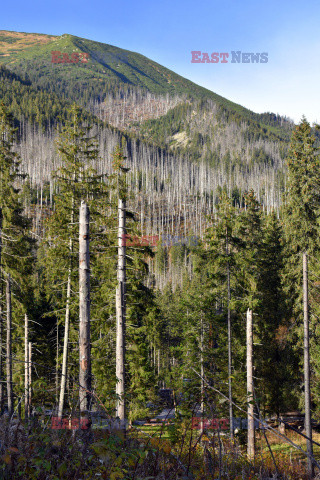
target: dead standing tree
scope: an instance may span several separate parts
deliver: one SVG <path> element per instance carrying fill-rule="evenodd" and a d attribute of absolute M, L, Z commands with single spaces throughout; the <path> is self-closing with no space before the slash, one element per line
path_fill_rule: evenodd
<path fill-rule="evenodd" d="M 32 342 L 29 342 L 28 345 L 28 413 L 29 417 L 31 416 L 31 412 L 32 394 Z"/>
<path fill-rule="evenodd" d="M 231 299 L 230 276 L 229 246 L 228 228 L 226 228 L 226 255 L 228 259 L 227 266 L 227 317 L 228 339 L 228 373 L 229 407 L 229 415 L 230 435 L 233 440 L 234 437 L 233 414 L 232 391 L 232 342 L 231 319 L 231 310 L 230 305 Z"/>
<path fill-rule="evenodd" d="M 125 335 L 126 313 L 126 220 L 126 188 L 124 179 L 122 173 L 128 171 L 123 165 L 124 156 L 121 149 L 117 147 L 113 155 L 114 161 L 114 167 L 118 173 L 118 254 L 117 277 L 116 300 L 116 397 L 116 415 L 119 419 L 120 423 L 120 428 L 126 430 L 126 407 L 125 396 L 126 392 L 125 377 Z"/>
<path fill-rule="evenodd" d="M 118 232 L 118 264 L 117 275 L 118 283 L 116 291 L 116 316 L 117 320 L 116 337 L 116 385 L 117 403 L 116 414 L 119 418 L 122 425 L 125 420 L 125 330 L 126 308 L 126 301 L 125 297 L 126 291 L 126 262 L 125 258 L 126 254 L 125 237 L 126 227 L 125 229 L 126 215 L 126 202 L 119 197 L 118 206 L 119 221 Z"/>
<path fill-rule="evenodd" d="M 201 311 L 200 335 L 200 352 L 201 384 L 201 435 L 205 434 L 204 433 L 204 417 L 205 413 L 204 408 L 204 396 L 205 392 L 204 375 L 204 334 L 203 315 Z"/>
<path fill-rule="evenodd" d="M 247 412 L 248 416 L 247 420 L 248 424 L 248 437 L 247 454 L 249 459 L 253 461 L 255 454 L 255 445 L 254 422 L 254 407 L 253 384 L 253 329 L 252 310 L 248 309 L 247 312 L 247 406 Z"/>
<path fill-rule="evenodd" d="M 6 363 L 7 385 L 7 395 L 8 411 L 10 417 L 13 413 L 13 407 L 14 409 L 13 400 L 13 395 L 12 372 L 12 319 L 11 296 L 11 277 L 9 273 L 6 280 L 6 293 L 7 315 L 7 320 L 6 353 Z"/>
<path fill-rule="evenodd" d="M 25 420 L 27 420 L 29 415 L 29 332 L 28 317 L 26 313 L 25 316 Z"/>
<path fill-rule="evenodd" d="M 69 338 L 70 318 L 70 309 L 71 287 L 71 267 L 72 243 L 72 239 L 70 238 L 69 246 L 70 252 L 69 269 L 68 273 L 67 288 L 67 296 L 66 303 L 65 322 L 64 339 L 63 348 L 63 356 L 61 377 L 60 394 L 59 398 L 58 411 L 58 417 L 61 418 L 63 413 L 64 402 L 66 385 L 67 369 L 68 349 Z M 73 221 L 73 213 L 72 215 L 72 223 Z M 58 329 L 58 322 L 57 327 Z"/>
<path fill-rule="evenodd" d="M 3 403 L 3 365 L 2 361 L 3 349 L 3 312 L 2 308 L 3 296 L 3 290 L 1 278 L 0 279 L 0 285 L 1 283 L 0 290 L 0 414 L 2 413 Z M 2 209 L 0 206 L 0 275 L 2 275 L 2 226 L 3 220 Z"/>
<path fill-rule="evenodd" d="M 64 337 L 63 350 L 63 355 L 61 377 L 60 394 L 59 398 L 58 411 L 58 417 L 61 418 L 63 413 L 66 385 L 67 374 L 68 352 L 69 337 L 70 323 L 70 312 L 71 290 L 72 261 L 73 247 L 73 241 L 72 236 L 70 236 L 69 243 L 69 265 L 67 285 L 67 296 L 66 301 L 65 322 Z M 73 225 L 74 221 L 75 201 L 73 193 L 72 197 L 71 220 L 70 225 Z M 76 181 L 76 176 L 74 173 L 73 180 Z M 58 322 L 57 324 L 57 330 L 58 328 Z"/>
<path fill-rule="evenodd" d="M 79 232 L 79 361 L 80 365 L 79 372 L 79 382 L 80 386 L 79 390 L 80 406 L 81 415 L 88 418 L 91 402 L 90 391 L 91 393 L 91 356 L 90 333 L 90 267 L 89 238 L 89 224 L 90 218 L 89 209 L 86 203 L 82 200 L 81 204 L 79 221 L 80 225 Z"/>
<path fill-rule="evenodd" d="M 308 438 L 307 442 L 308 462 L 308 473 L 310 478 L 313 478 L 314 474 L 314 468 L 312 459 L 313 457 L 312 431 L 311 414 L 311 405 L 310 382 L 310 363 L 309 340 L 309 313 L 308 290 L 308 263 L 307 254 L 303 252 L 303 296 L 304 318 L 304 374 L 305 396 L 305 425 L 306 435 Z"/>

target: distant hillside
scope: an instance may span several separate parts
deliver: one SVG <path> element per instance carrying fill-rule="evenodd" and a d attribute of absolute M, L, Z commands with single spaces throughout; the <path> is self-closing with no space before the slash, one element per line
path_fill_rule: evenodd
<path fill-rule="evenodd" d="M 109 92 L 118 92 L 119 88 L 126 89 L 134 86 L 156 94 L 187 95 L 191 98 L 202 99 L 210 99 L 225 109 L 233 115 L 237 115 L 244 120 L 250 120 L 261 123 L 268 128 L 272 126 L 276 129 L 280 127 L 273 119 L 273 114 L 267 115 L 257 114 L 198 85 L 140 54 L 109 45 L 66 34 L 59 36 L 54 36 L 0 31 L 0 62 L 7 64 L 10 69 L 31 80 L 35 85 L 56 93 L 69 100 L 81 102 L 85 105 L 95 100 L 103 101 Z M 89 55 L 89 63 L 52 63 L 51 51 L 58 51 L 69 54 L 82 52 Z"/>

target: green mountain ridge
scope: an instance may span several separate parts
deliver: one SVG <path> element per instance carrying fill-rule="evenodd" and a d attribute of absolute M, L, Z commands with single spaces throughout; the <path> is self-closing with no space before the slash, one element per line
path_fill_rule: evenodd
<path fill-rule="evenodd" d="M 91 100 L 102 101 L 108 92 L 127 87 L 137 87 L 155 94 L 186 95 L 196 99 L 210 99 L 229 112 L 234 115 L 238 115 L 243 119 L 261 123 L 267 128 L 281 129 L 275 120 L 275 114 L 258 114 L 211 91 L 198 85 L 140 54 L 117 47 L 67 34 L 59 36 L 45 36 L 45 41 L 37 34 L 26 34 L 25 46 L 19 44 L 19 50 L 10 50 L 3 48 L 20 33 L 0 31 L 0 62 L 23 77 L 31 80 L 34 85 L 56 93 L 61 97 L 72 101 L 81 102 L 85 105 Z M 58 51 L 69 54 L 82 52 L 89 54 L 89 63 L 64 63 L 58 64 L 52 63 L 51 51 Z M 35 38 L 33 43 L 28 42 L 28 37 Z"/>

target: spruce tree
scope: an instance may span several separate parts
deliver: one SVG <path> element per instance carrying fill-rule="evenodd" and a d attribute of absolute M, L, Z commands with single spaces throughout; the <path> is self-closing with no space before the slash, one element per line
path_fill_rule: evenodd
<path fill-rule="evenodd" d="M 215 289 L 216 295 L 222 305 L 223 311 L 226 315 L 227 325 L 228 347 L 228 385 L 230 433 L 233 437 L 233 409 L 232 384 L 233 372 L 232 349 L 232 327 L 231 316 L 233 279 L 235 267 L 235 250 L 237 243 L 237 239 L 234 232 L 236 215 L 235 210 L 226 192 L 222 192 L 213 223 L 208 232 L 209 242 L 208 259 L 211 266 L 211 278 Z"/>
<path fill-rule="evenodd" d="M 285 289 L 294 313 L 301 316 L 302 308 L 302 253 L 306 252 L 312 256 L 319 252 L 319 225 L 318 221 L 320 209 L 320 158 L 316 138 L 309 123 L 304 117 L 293 133 L 287 160 L 288 168 L 288 178 L 284 209 L 284 227 L 286 251 Z"/>
<path fill-rule="evenodd" d="M 304 117 L 293 133 L 288 158 L 288 185 L 286 193 L 284 213 L 286 250 L 286 264 L 284 280 L 292 326 L 291 331 L 291 341 L 296 347 L 304 366 L 304 402 L 300 399 L 305 408 L 307 436 L 312 437 L 311 422 L 310 375 L 311 373 L 311 386 L 314 381 L 314 374 L 309 365 L 311 356 L 311 364 L 317 375 L 317 365 L 318 361 L 315 355 L 316 349 L 311 348 L 311 355 L 309 349 L 309 310 L 316 318 L 319 311 L 318 301 L 314 301 L 317 296 L 312 291 L 310 305 L 309 298 L 303 298 L 303 291 L 307 291 L 307 284 L 312 285 L 311 280 L 319 271 L 318 265 L 319 255 L 319 224 L 318 220 L 320 211 L 320 158 L 316 138 L 310 125 Z M 309 264 L 310 279 L 306 278 L 303 286 L 303 257 Z M 316 329 L 312 327 L 311 331 L 313 338 L 311 343 L 317 345 Z M 312 444 L 308 442 L 308 451 L 312 454 Z M 311 472 L 312 464 L 309 459 L 308 466 Z M 315 396 L 316 401 L 319 406 L 319 397 Z M 306 307 L 305 314 L 303 314 L 304 303 Z M 302 330 L 302 319 L 304 324 Z"/>
<path fill-rule="evenodd" d="M 259 296 L 258 285 L 260 273 L 260 256 L 262 241 L 262 213 L 261 206 L 257 200 L 254 190 L 250 190 L 245 196 L 245 208 L 237 218 L 236 234 L 239 238 L 236 261 L 237 263 L 238 281 L 242 289 L 241 308 L 244 313 L 248 307 L 254 311 L 257 307 L 259 303 Z"/>
<path fill-rule="evenodd" d="M 256 318 L 256 337 L 257 341 L 256 352 L 256 375 L 260 380 L 257 386 L 257 395 L 264 409 L 264 414 L 278 414 L 285 409 L 292 408 L 290 395 L 288 394 L 291 384 L 291 379 L 294 374 L 294 357 L 290 362 L 291 351 L 290 346 L 282 343 L 281 334 L 286 326 L 286 317 L 285 300 L 282 283 L 283 263 L 283 229 L 275 212 L 271 212 L 268 216 L 263 218 L 262 241 L 259 259 L 260 273 L 258 286 L 260 302 Z"/>

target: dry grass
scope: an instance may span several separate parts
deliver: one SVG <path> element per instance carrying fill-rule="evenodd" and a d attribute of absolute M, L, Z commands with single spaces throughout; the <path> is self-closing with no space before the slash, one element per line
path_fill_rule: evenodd
<path fill-rule="evenodd" d="M 29 47 L 32 47 L 38 45 L 43 45 L 53 41 L 59 37 L 47 35 L 43 35 L 31 33 L 15 32 L 0 30 L 0 54 L 3 56 L 9 56 L 13 53 L 24 50 Z"/>

